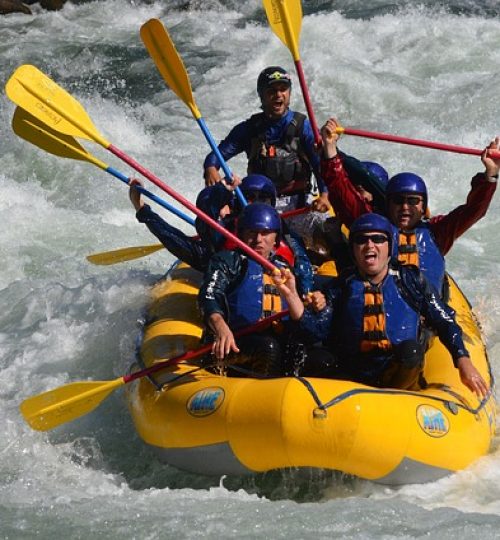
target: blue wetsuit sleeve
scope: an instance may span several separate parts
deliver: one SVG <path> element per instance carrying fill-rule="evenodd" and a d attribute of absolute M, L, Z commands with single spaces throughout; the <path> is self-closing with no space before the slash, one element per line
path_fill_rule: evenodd
<path fill-rule="evenodd" d="M 228 160 L 246 150 L 249 143 L 249 130 L 248 121 L 244 121 L 234 127 L 227 136 L 218 146 L 224 160 Z M 220 170 L 221 165 L 214 152 L 210 152 L 206 157 L 203 165 L 204 169 L 213 166 Z"/>
<path fill-rule="evenodd" d="M 232 251 L 222 251 L 212 256 L 210 260 L 198 293 L 198 305 L 205 321 L 214 313 L 220 313 L 227 322 L 229 314 L 226 293 L 239 281 L 242 270 L 242 257 L 238 252 Z"/>
<path fill-rule="evenodd" d="M 300 236 L 292 230 L 289 229 L 284 232 L 285 239 L 294 255 L 294 266 L 293 270 L 297 281 L 297 286 L 299 294 L 303 295 L 313 291 L 314 275 L 313 268 L 306 251 L 305 246 Z"/>
<path fill-rule="evenodd" d="M 198 240 L 183 233 L 183 232 L 169 224 L 157 214 L 150 209 L 149 205 L 144 205 L 136 214 L 136 218 L 140 223 L 144 223 L 150 231 L 165 247 L 170 252 L 179 259 L 185 262 L 197 270 L 203 271 L 207 264 L 209 259 L 210 253 L 206 247 Z"/>
<path fill-rule="evenodd" d="M 327 305 L 321 312 L 315 312 L 310 308 L 306 308 L 300 320 L 298 321 L 300 330 L 315 341 L 322 341 L 328 344 L 333 334 L 333 330 L 334 317 L 341 317 L 340 306 L 342 295 L 342 287 L 337 284 L 337 280 L 329 284 L 324 291 Z"/>
<path fill-rule="evenodd" d="M 455 367 L 457 367 L 456 362 L 461 356 L 470 356 L 465 346 L 462 335 L 462 330 L 456 321 L 452 309 L 440 299 L 440 295 L 437 291 L 420 272 L 414 272 L 410 273 L 410 280 L 405 280 L 406 283 L 410 283 L 409 292 L 416 291 L 415 299 L 421 303 L 421 313 L 424 317 L 426 324 L 437 332 L 440 340 L 449 352 L 452 357 Z"/>
<path fill-rule="evenodd" d="M 463 356 L 470 356 L 463 341 L 462 333 L 462 329 L 456 322 L 452 313 L 440 299 L 438 294 L 435 291 L 428 300 L 425 318 L 429 325 L 435 328 L 441 341 L 445 346 L 451 355 L 456 368 L 457 366 L 456 361 Z"/>
<path fill-rule="evenodd" d="M 326 341 L 331 331 L 333 316 L 332 306 L 328 305 L 321 312 L 314 312 L 311 308 L 306 308 L 300 320 L 298 321 L 301 332 L 309 338 L 312 342 L 321 341 Z"/>

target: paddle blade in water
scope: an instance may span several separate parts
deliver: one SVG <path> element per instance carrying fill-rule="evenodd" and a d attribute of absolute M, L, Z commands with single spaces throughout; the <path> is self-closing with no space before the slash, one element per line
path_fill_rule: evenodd
<path fill-rule="evenodd" d="M 143 246 L 124 248 L 112 251 L 98 253 L 87 256 L 87 260 L 93 264 L 98 265 L 111 265 L 132 260 L 146 256 L 164 248 L 163 244 L 156 244 L 148 246 Z"/>
<path fill-rule="evenodd" d="M 299 49 L 298 51 L 302 20 L 301 0 L 263 0 L 263 4 L 265 9 L 269 24 L 272 30 L 290 51 L 295 61 L 299 60 Z"/>
<path fill-rule="evenodd" d="M 195 103 L 190 83 L 186 69 L 171 39 L 162 22 L 157 19 L 151 19 L 142 26 L 140 32 L 141 38 L 150 55 L 166 83 L 176 94 L 190 109 L 195 118 L 200 118 L 201 115 Z"/>
<path fill-rule="evenodd" d="M 72 383 L 27 399 L 21 403 L 20 409 L 24 418 L 33 429 L 41 431 L 46 431 L 73 420 L 88 413 L 98 406 L 109 394 L 125 382 L 120 378 L 112 381 L 88 381 Z"/>
<path fill-rule="evenodd" d="M 42 72 L 32 65 L 21 65 L 13 74 L 8 81 L 5 88 L 8 97 L 16 104 L 37 118 L 49 127 L 63 134 L 95 141 L 106 148 L 111 145 L 98 132 L 81 104 L 74 98 Z"/>

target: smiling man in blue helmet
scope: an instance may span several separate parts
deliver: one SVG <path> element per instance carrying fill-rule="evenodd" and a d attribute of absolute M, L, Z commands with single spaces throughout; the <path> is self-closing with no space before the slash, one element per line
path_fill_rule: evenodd
<path fill-rule="evenodd" d="M 289 73 L 280 66 L 269 66 L 260 73 L 257 83 L 257 92 L 261 102 L 262 112 L 254 115 L 234 127 L 227 136 L 219 145 L 219 150 L 226 161 L 245 151 L 248 159 L 248 174 L 255 173 L 269 177 L 275 184 L 278 196 L 277 207 L 279 211 L 288 210 L 304 206 L 308 195 L 312 190 L 312 172 L 317 179 L 320 196 L 313 204 L 313 208 L 323 212 L 327 211 L 329 207 L 327 191 L 319 175 L 319 159 L 314 146 L 314 136 L 308 119 L 303 114 L 289 110 L 292 81 Z M 206 158 L 204 164 L 204 175 L 207 186 L 220 181 L 220 163 L 212 151 Z"/>
<path fill-rule="evenodd" d="M 373 211 L 384 213 L 399 230 L 393 253 L 401 263 L 418 266 L 437 290 L 443 291 L 445 275 L 445 263 L 444 258 L 456 240 L 485 215 L 496 189 L 500 165 L 500 159 L 493 159 L 488 154 L 488 150 L 500 150 L 500 137 L 495 138 L 483 152 L 481 159 L 485 167 L 485 171 L 474 176 L 466 202 L 445 215 L 437 215 L 427 219 L 428 197 L 426 184 L 420 176 L 410 172 L 398 173 L 390 179 L 386 187 L 386 209 L 374 208 L 372 202 L 356 193 L 353 185 L 343 165 L 343 159 L 336 148 L 339 135 L 335 132 L 338 124 L 334 118 L 330 118 L 321 129 L 323 144 L 322 172 L 330 194 L 330 200 L 336 212 L 348 228 L 360 214 Z"/>
<path fill-rule="evenodd" d="M 275 278 L 276 285 L 289 306 L 291 319 L 298 322 L 302 331 L 314 340 L 323 340 L 326 348 L 311 348 L 306 363 L 306 375 L 347 379 L 375 386 L 414 389 L 425 384 L 421 376 L 424 364 L 424 349 L 421 344 L 420 334 L 423 320 L 427 326 L 433 328 L 449 352 L 464 384 L 479 396 L 485 396 L 488 386 L 472 363 L 463 342 L 461 329 L 457 324 L 450 309 L 440 300 L 436 292 L 419 270 L 413 266 L 402 266 L 390 256 L 394 227 L 386 218 L 375 213 L 361 215 L 352 225 L 348 241 L 356 267 L 330 284 L 326 291 L 327 307 L 318 313 L 305 307 L 296 291 L 293 274 L 286 274 Z"/>
<path fill-rule="evenodd" d="M 212 218 L 216 220 L 224 206 L 230 206 L 233 212 L 224 219 L 224 227 L 236 234 L 236 224 L 242 209 L 240 201 L 234 195 L 235 184 L 239 184 L 240 189 L 249 204 L 257 202 L 268 204 L 275 208 L 277 198 L 276 189 L 273 183 L 268 177 L 258 174 L 251 174 L 229 186 L 224 180 L 212 186 L 208 186 L 202 190 L 204 197 L 204 203 L 200 208 Z M 275 252 L 277 256 L 282 257 L 293 269 L 296 276 L 301 294 L 306 295 L 313 290 L 313 268 L 307 254 L 305 246 L 300 236 L 288 225 L 287 220 L 281 219 L 281 240 Z M 216 232 L 203 221 L 197 218 L 196 227 L 200 237 L 214 243 L 214 251 L 224 248 L 231 249 L 235 246 L 232 241 L 223 238 L 221 234 Z"/>
<path fill-rule="evenodd" d="M 208 332 L 213 340 L 212 354 L 220 365 L 230 363 L 229 374 L 234 373 L 234 364 L 241 373 L 242 368 L 273 376 L 280 372 L 281 352 L 282 347 L 280 337 L 272 329 L 240 338 L 236 341 L 233 332 L 286 309 L 286 303 L 282 301 L 269 272 L 241 251 L 237 249 L 218 252 L 211 259 L 198 294 L 198 302 Z M 268 204 L 254 203 L 244 208 L 238 220 L 238 236 L 250 247 L 278 268 L 289 268 L 284 261 L 275 255 L 281 231 L 281 220 L 276 210 Z"/>

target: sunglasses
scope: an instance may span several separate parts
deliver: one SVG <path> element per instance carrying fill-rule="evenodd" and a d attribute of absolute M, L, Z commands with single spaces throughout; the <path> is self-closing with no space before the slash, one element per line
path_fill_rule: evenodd
<path fill-rule="evenodd" d="M 387 235 L 379 234 L 368 235 L 364 234 L 360 234 L 353 237 L 353 242 L 358 245 L 364 245 L 371 241 L 375 244 L 382 244 L 389 241 Z"/>
<path fill-rule="evenodd" d="M 410 206 L 416 206 L 422 202 L 423 202 L 423 198 L 418 196 L 408 196 L 397 194 L 390 196 L 390 201 L 398 205 L 408 204 Z"/>

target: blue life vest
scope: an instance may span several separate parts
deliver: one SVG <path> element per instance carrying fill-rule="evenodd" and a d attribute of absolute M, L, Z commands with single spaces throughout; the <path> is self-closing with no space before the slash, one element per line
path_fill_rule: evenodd
<path fill-rule="evenodd" d="M 277 289 L 273 283 L 270 275 L 264 272 L 260 264 L 249 258 L 246 258 L 247 264 L 247 269 L 244 277 L 238 286 L 233 290 L 227 293 L 227 299 L 229 315 L 228 325 L 232 329 L 237 329 L 254 323 L 264 318 L 279 312 L 287 308 L 286 302 L 282 300 Z"/>
<path fill-rule="evenodd" d="M 356 275 L 349 276 L 344 285 L 340 312 L 334 313 L 335 339 L 340 357 L 351 358 L 368 352 L 376 358 L 378 349 L 382 357 L 390 356 L 392 347 L 406 340 L 418 341 L 419 325 L 419 315 L 405 300 L 397 284 L 398 274 L 396 270 L 390 270 L 388 275 L 379 286 L 371 285 Z M 381 310 L 384 315 L 383 325 L 379 327 L 370 336 L 366 329 L 366 320 L 373 315 L 371 303 L 367 302 L 367 283 L 381 295 Z M 372 342 L 372 348 L 365 347 L 367 340 Z"/>
<path fill-rule="evenodd" d="M 397 244 L 393 250 L 393 256 L 398 259 L 401 264 L 412 264 L 420 268 L 422 272 L 428 280 L 437 290 L 441 294 L 443 287 L 445 272 L 445 260 L 438 247 L 433 236 L 428 223 L 421 221 L 413 231 L 400 231 L 395 235 L 398 239 Z"/>

